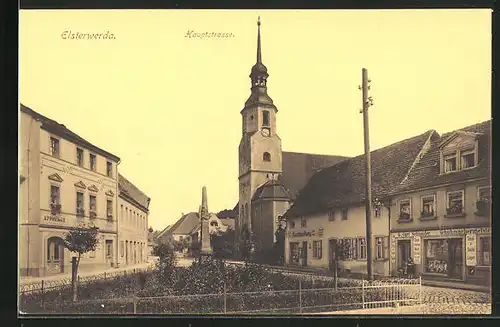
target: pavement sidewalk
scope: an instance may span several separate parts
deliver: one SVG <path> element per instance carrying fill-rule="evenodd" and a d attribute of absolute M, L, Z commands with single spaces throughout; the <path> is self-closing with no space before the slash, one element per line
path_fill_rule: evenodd
<path fill-rule="evenodd" d="M 127 271 L 132 271 L 135 269 L 143 269 L 154 266 L 154 261 L 149 260 L 149 262 L 133 265 L 123 267 L 115 268 L 111 267 L 107 269 L 103 270 L 89 271 L 84 271 L 78 274 L 80 276 L 89 276 L 101 274 L 106 273 L 113 273 Z M 46 281 L 54 281 L 66 279 L 71 278 L 71 272 L 68 273 L 48 276 L 36 277 L 28 276 L 24 277 L 20 277 L 19 285 L 23 285 L 40 282 L 43 280 Z"/>

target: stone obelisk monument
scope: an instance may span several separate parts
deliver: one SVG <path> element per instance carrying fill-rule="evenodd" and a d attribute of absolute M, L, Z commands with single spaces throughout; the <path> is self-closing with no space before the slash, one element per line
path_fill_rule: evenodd
<path fill-rule="evenodd" d="M 202 191 L 202 205 L 201 203 L 199 214 L 201 226 L 201 245 L 200 254 L 202 259 L 212 256 L 212 250 L 210 242 L 209 221 L 210 216 L 209 214 L 207 202 L 207 193 L 206 188 L 207 187 L 203 186 Z"/>

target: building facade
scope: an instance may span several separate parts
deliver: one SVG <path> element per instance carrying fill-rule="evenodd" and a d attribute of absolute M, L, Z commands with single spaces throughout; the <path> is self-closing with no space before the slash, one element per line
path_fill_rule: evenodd
<path fill-rule="evenodd" d="M 118 262 L 120 266 L 134 265 L 147 262 L 150 251 L 148 244 L 148 222 L 150 198 L 119 173 L 118 178 L 119 194 L 118 198 L 119 210 L 118 230 L 119 250 Z"/>
<path fill-rule="evenodd" d="M 489 284 L 491 279 L 491 149 L 491 121 L 471 126 L 441 136 L 434 135 L 430 149 L 422 158 L 408 178 L 394 191 L 391 209 L 395 213 L 391 219 L 391 273 L 395 275 L 399 273 L 410 257 L 414 263 L 417 273 L 422 275 L 425 279 L 454 280 L 478 284 Z"/>
<path fill-rule="evenodd" d="M 301 191 L 295 202 L 285 214 L 287 221 L 287 229 L 285 239 L 285 264 L 308 266 L 333 270 L 336 268 L 339 272 L 365 274 L 367 269 L 367 246 L 369 241 L 366 237 L 365 184 L 365 155 L 347 159 L 337 164 L 322 170 L 315 174 Z M 373 273 L 377 275 L 388 275 L 390 246 L 389 237 L 390 210 L 389 193 L 404 179 L 425 150 L 434 131 L 430 131 L 414 137 L 371 152 L 372 166 L 372 187 L 373 193 L 372 232 L 371 247 L 373 251 Z"/>
<path fill-rule="evenodd" d="M 82 271 L 115 266 L 117 262 L 117 196 L 118 192 L 117 169 L 120 159 L 116 156 L 86 141 L 61 124 L 37 113 L 21 104 L 20 129 L 20 169 L 19 260 L 20 276 L 42 276 L 71 272 L 71 257 L 77 255 L 68 251 L 63 245 L 64 236 L 72 228 L 79 226 L 94 226 L 99 228 L 99 244 L 96 250 L 86 254 L 81 258 L 80 265 Z"/>

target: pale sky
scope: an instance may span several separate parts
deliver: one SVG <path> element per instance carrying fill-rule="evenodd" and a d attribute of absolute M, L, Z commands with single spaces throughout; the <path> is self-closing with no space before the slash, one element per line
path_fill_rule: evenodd
<path fill-rule="evenodd" d="M 214 212 L 233 207 L 238 199 L 238 146 L 241 136 L 241 110 L 250 93 L 249 73 L 256 60 L 257 17 L 261 15 L 262 59 L 268 70 L 268 93 L 278 108 L 277 129 L 284 151 L 353 156 L 363 153 L 363 125 L 361 109 L 361 68 L 368 68 L 374 105 L 370 110 L 370 134 L 372 150 L 434 129 L 442 133 L 490 119 L 491 113 L 491 10 L 357 10 L 223 11 L 207 10 L 20 11 L 20 102 L 59 122 L 94 144 L 120 157 L 119 171 L 150 197 L 150 225 L 157 230 L 175 222 L 184 212 L 197 211 L 201 201 L 201 187 L 207 185 L 209 210 Z M 87 33 L 114 33 L 115 40 L 71 40 L 60 37 L 64 31 Z M 188 31 L 233 33 L 234 37 L 205 39 L 184 37 Z"/>

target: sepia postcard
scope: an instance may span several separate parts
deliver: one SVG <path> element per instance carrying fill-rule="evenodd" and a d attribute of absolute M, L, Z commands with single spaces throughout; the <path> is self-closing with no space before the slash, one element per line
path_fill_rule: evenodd
<path fill-rule="evenodd" d="M 18 316 L 111 314 L 121 316 L 162 315 L 292 316 L 315 315 L 491 315 L 492 244 L 491 175 L 492 160 L 491 77 L 491 9 L 425 10 L 21 10 L 19 16 L 19 95 Z"/>

